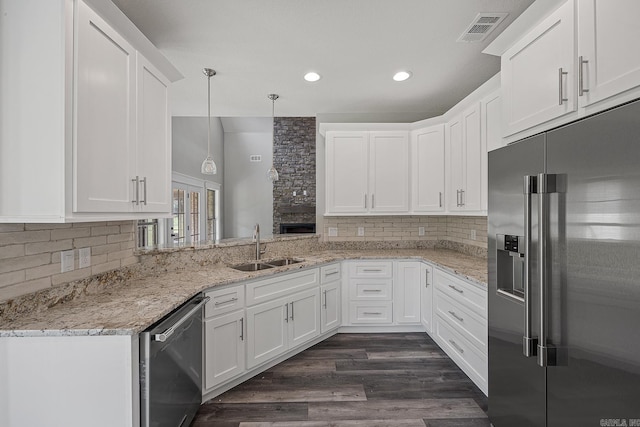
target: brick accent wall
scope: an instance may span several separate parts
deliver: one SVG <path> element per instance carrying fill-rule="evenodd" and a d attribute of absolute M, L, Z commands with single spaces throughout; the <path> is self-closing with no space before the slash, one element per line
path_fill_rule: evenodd
<path fill-rule="evenodd" d="M 274 121 L 274 165 L 279 173 L 279 180 L 273 183 L 273 233 L 277 235 L 280 231 L 280 223 L 315 223 L 316 193 L 316 117 L 276 117 Z M 295 190 L 297 196 L 292 196 Z M 302 195 L 305 190 L 307 195 Z"/>
<path fill-rule="evenodd" d="M 0 301 L 52 287 L 58 286 L 112 270 L 138 263 L 138 257 L 134 256 L 135 244 L 135 221 L 117 221 L 115 222 L 104 222 L 61 224 L 0 224 Z M 61 273 L 61 251 L 75 249 L 74 271 Z M 91 267 L 79 269 L 78 249 L 91 247 Z"/>

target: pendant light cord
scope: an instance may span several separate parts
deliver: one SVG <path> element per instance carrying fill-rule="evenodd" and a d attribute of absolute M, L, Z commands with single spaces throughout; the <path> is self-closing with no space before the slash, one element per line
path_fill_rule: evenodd
<path fill-rule="evenodd" d="M 207 158 L 211 156 L 210 151 L 210 143 L 211 123 L 211 115 L 210 90 L 210 83 L 211 75 L 208 75 L 208 154 Z"/>

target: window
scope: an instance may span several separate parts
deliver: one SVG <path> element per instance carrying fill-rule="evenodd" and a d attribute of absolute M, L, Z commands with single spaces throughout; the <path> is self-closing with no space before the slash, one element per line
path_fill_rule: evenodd
<path fill-rule="evenodd" d="M 146 220 L 138 220 L 137 225 L 137 248 L 153 247 L 159 243 L 159 234 L 158 219 L 150 219 Z"/>

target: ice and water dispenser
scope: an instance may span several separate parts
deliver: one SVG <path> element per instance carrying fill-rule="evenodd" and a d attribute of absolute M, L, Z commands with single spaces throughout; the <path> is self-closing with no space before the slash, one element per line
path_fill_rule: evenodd
<path fill-rule="evenodd" d="M 524 297 L 524 261 L 525 252 L 524 237 L 515 235 L 496 235 L 497 253 L 497 292 L 522 301 Z"/>

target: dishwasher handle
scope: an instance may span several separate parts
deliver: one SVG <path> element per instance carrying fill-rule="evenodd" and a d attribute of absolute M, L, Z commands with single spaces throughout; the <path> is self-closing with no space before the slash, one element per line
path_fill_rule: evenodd
<path fill-rule="evenodd" d="M 201 300 L 191 310 L 175 323 L 160 334 L 156 334 L 152 335 L 152 341 L 165 342 L 175 331 L 178 328 L 197 312 L 202 306 L 209 302 L 210 298 L 208 295 Z"/>

